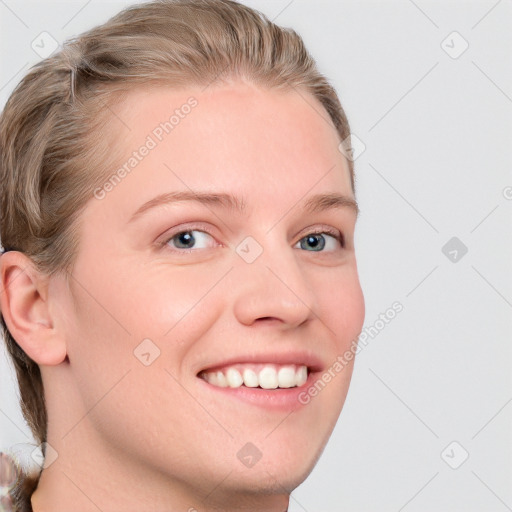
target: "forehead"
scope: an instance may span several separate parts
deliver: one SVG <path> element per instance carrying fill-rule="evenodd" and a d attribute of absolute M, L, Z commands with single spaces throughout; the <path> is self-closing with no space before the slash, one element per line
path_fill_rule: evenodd
<path fill-rule="evenodd" d="M 347 160 L 338 149 L 339 136 L 323 106 L 305 91 L 268 89 L 244 83 L 235 84 L 178 90 L 160 86 L 130 91 L 116 107 L 116 114 L 122 122 L 122 128 L 113 134 L 116 154 L 120 156 L 110 172 L 111 176 L 124 167 L 123 178 L 109 193 L 109 203 L 128 215 L 133 213 L 140 205 L 159 194 L 175 191 L 220 190 L 244 197 L 266 206 L 283 202 L 284 195 L 297 201 L 315 193 L 340 193 L 353 197 Z"/>
<path fill-rule="evenodd" d="M 338 150 L 339 136 L 328 114 L 319 101 L 306 91 L 297 89 L 270 89 L 243 82 L 235 82 L 228 85 L 211 85 L 207 88 L 191 87 L 179 90 L 161 86 L 156 86 L 130 91 L 116 110 L 124 125 L 120 129 L 115 143 L 123 149 L 126 157 L 151 138 L 157 146 L 150 156 L 173 156 L 181 162 L 184 150 L 188 151 L 195 168 L 216 165 L 223 158 L 222 169 L 260 166 L 262 173 L 266 167 L 281 167 L 299 170 L 303 165 L 317 164 L 327 170 L 336 163 L 340 172 L 349 173 L 346 158 Z"/>

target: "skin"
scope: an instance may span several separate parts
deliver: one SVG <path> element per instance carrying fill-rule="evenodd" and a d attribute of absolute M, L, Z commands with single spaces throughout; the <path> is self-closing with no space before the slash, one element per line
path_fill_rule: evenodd
<path fill-rule="evenodd" d="M 0 269 L 4 289 L 0 304 L 10 332 L 42 370 L 49 416 L 48 442 L 59 455 L 44 471 L 32 499 L 34 511 L 134 511 L 144 509 L 178 511 L 236 510 L 282 512 L 288 508 L 289 493 L 306 479 L 320 456 L 343 407 L 353 369 L 352 360 L 308 405 L 297 404 L 294 412 L 272 411 L 209 392 L 196 375 L 202 368 L 235 355 L 304 349 L 316 354 L 328 368 L 360 333 L 364 318 L 364 301 L 358 277 L 354 244 L 356 213 L 347 207 L 309 214 L 297 205 L 317 193 L 338 193 L 353 198 L 347 161 L 338 148 L 340 140 L 323 107 L 307 92 L 270 90 L 239 81 L 202 90 L 196 87 L 178 91 L 160 87 L 131 92 L 115 111 L 131 129 L 119 132 L 119 124 L 112 124 L 125 162 L 157 125 L 193 95 L 199 103 L 103 200 L 91 199 L 81 215 L 80 248 L 72 274 L 39 275 L 24 255 L 13 251 L 2 256 Z M 246 212 L 242 214 L 189 201 L 157 207 L 129 224 L 128 220 L 138 207 L 160 193 L 187 189 L 234 193 L 245 198 Z M 324 252 L 297 243 L 317 228 L 329 227 L 344 233 L 346 248 L 327 235 Z M 147 367 L 134 356 L 134 349 L 147 337 L 160 349 L 160 356 Z M 246 236 L 252 236 L 264 250 L 250 265 L 234 250 Z M 249 441 L 261 451 L 262 458 L 251 469 L 241 464 L 236 453 Z M 192 228 L 197 241 L 194 252 L 180 253 L 179 242 L 172 235 Z M 203 227 L 211 228 L 211 234 L 202 235 Z"/>

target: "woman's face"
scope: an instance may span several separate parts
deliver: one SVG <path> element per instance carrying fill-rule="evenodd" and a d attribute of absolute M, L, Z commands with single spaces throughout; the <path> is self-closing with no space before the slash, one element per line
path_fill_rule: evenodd
<path fill-rule="evenodd" d="M 81 217 L 79 254 L 69 282 L 69 295 L 61 305 L 69 362 L 64 378 L 69 396 L 54 437 L 70 444 L 87 439 L 93 455 L 103 446 L 128 469 L 160 476 L 182 491 L 226 503 L 226 497 L 238 494 L 282 493 L 299 485 L 312 469 L 332 431 L 344 403 L 352 372 L 352 361 L 339 371 L 332 369 L 361 332 L 365 306 L 357 272 L 353 238 L 356 219 L 347 161 L 338 149 L 339 139 L 324 108 L 307 92 L 277 92 L 237 82 L 229 86 L 178 91 L 160 87 L 129 94 L 108 125 L 122 159 L 110 172 L 118 177 L 95 193 Z M 235 385 L 239 376 L 269 388 L 222 387 L 221 369 Z M 202 379 L 200 372 L 214 369 L 217 381 Z M 283 386 L 301 386 L 276 389 L 272 365 Z M 308 367 L 308 381 L 303 384 L 300 367 Z M 319 379 L 318 392 L 305 393 Z M 126 163 L 125 172 L 116 172 Z"/>

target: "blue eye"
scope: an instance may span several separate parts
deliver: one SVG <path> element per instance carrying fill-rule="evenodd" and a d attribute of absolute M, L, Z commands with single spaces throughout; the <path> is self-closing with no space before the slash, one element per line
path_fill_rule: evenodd
<path fill-rule="evenodd" d="M 165 246 L 175 252 L 186 253 L 201 249 L 206 249 L 214 246 L 216 242 L 212 235 L 202 230 L 189 229 L 178 232 L 165 239 L 160 245 Z M 345 248 L 345 241 L 342 233 L 336 230 L 324 230 L 310 233 L 298 241 L 294 247 L 305 250 L 309 252 L 330 252 Z M 209 240 L 215 242 L 212 244 L 208 245 Z"/>
<path fill-rule="evenodd" d="M 174 235 L 165 241 L 166 245 L 167 244 L 172 241 L 175 241 L 174 247 L 181 249 L 197 249 L 202 247 L 196 247 L 197 243 L 201 244 L 203 242 L 208 238 L 212 238 L 212 236 L 205 232 L 198 230 L 188 230 L 186 231 L 182 231 Z M 197 233 L 200 235 L 193 235 L 193 233 Z"/>
<path fill-rule="evenodd" d="M 302 249 L 312 252 L 328 252 L 337 250 L 339 244 L 341 248 L 345 247 L 343 235 L 340 233 L 322 231 L 320 232 L 311 233 L 301 239 L 297 244 Z M 329 251 L 324 251 L 324 247 L 328 247 Z M 308 250 L 311 246 L 312 251 Z"/>

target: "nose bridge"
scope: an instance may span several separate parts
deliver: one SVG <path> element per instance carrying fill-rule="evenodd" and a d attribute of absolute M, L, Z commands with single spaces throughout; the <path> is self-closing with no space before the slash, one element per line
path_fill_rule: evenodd
<path fill-rule="evenodd" d="M 256 237 L 248 236 L 239 243 L 235 250 L 237 254 L 234 276 L 235 283 L 233 288 L 235 313 L 242 323 L 250 324 L 259 318 L 276 318 L 287 324 L 298 325 L 314 315 L 312 311 L 314 299 L 313 289 L 309 285 L 293 249 L 277 229 L 266 233 L 262 230 Z"/>

